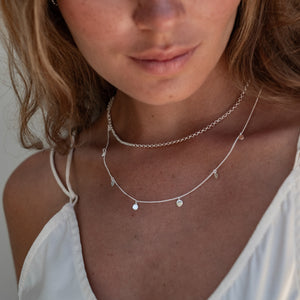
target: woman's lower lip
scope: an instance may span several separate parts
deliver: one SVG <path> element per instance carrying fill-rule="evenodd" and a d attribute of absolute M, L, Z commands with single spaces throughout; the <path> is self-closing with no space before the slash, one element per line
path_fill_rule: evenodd
<path fill-rule="evenodd" d="M 191 50 L 179 56 L 175 57 L 172 59 L 164 61 L 152 60 L 143 60 L 132 58 L 132 60 L 138 64 L 142 69 L 149 73 L 156 75 L 170 75 L 175 73 L 181 70 L 192 56 L 197 47 L 196 47 Z"/>

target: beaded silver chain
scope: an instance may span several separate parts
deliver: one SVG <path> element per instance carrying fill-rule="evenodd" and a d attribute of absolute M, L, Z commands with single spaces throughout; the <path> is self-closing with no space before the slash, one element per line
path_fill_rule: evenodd
<path fill-rule="evenodd" d="M 141 148 L 156 148 L 174 145 L 175 144 L 181 143 L 196 137 L 215 127 L 218 124 L 229 116 L 233 112 L 234 112 L 243 100 L 247 90 L 249 83 L 247 83 L 244 88 L 237 100 L 230 109 L 221 116 L 203 128 L 185 137 L 180 138 L 175 140 L 159 143 L 149 144 L 142 144 L 126 142 L 119 137 L 114 128 L 112 122 L 111 113 L 111 109 L 114 101 L 114 97 L 112 97 L 108 104 L 107 109 L 107 118 L 108 126 L 110 126 L 112 134 L 118 142 L 124 145 L 132 147 Z"/>
<path fill-rule="evenodd" d="M 238 141 L 243 141 L 245 138 L 244 133 L 251 119 L 259 99 L 262 91 L 261 89 L 260 91 L 250 113 L 246 122 L 241 131 L 234 141 L 230 149 L 223 159 L 209 174 L 209 175 L 196 186 L 189 191 L 185 193 L 178 196 L 167 199 L 159 200 L 143 200 L 137 199 L 128 193 L 121 187 L 113 176 L 108 166 L 106 161 L 106 157 L 108 150 L 109 144 L 110 132 L 112 132 L 112 128 L 108 123 L 107 130 L 107 142 L 105 148 L 102 149 L 102 157 L 105 168 L 110 178 L 112 187 L 116 186 L 124 195 L 134 201 L 132 208 L 136 212 L 139 208 L 139 204 L 153 204 L 164 203 L 173 201 L 177 201 L 176 202 L 177 207 L 182 207 L 184 203 L 183 198 L 189 195 L 198 189 L 212 177 L 218 180 L 219 176 L 219 169 L 225 162 L 233 151 Z"/>

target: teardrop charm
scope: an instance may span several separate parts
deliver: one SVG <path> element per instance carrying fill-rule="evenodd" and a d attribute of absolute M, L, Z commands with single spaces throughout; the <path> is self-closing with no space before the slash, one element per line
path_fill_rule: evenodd
<path fill-rule="evenodd" d="M 182 207 L 183 205 L 183 200 L 179 198 L 176 202 L 177 207 Z"/>
<path fill-rule="evenodd" d="M 111 181 L 111 186 L 112 188 L 115 184 L 115 180 L 112 176 Z"/>
<path fill-rule="evenodd" d="M 104 147 L 102 150 L 102 157 L 105 157 L 106 155 L 106 149 Z"/>
<path fill-rule="evenodd" d="M 239 140 L 243 141 L 245 138 L 243 134 L 240 134 L 239 139 Z"/>
<path fill-rule="evenodd" d="M 137 211 L 139 207 L 137 203 L 135 203 L 134 205 L 133 203 L 132 209 L 135 211 Z"/>
<path fill-rule="evenodd" d="M 217 170 L 214 170 L 214 173 L 213 171 L 215 179 L 218 179 L 219 178 L 219 174 L 218 174 Z"/>

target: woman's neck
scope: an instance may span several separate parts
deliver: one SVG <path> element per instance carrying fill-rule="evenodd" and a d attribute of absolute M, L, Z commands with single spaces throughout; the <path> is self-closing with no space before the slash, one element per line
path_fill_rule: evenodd
<path fill-rule="evenodd" d="M 240 92 L 234 86 L 233 82 L 229 79 L 219 74 L 212 74 L 208 80 L 192 95 L 186 99 L 178 102 L 161 105 L 151 105 L 143 103 L 142 99 L 138 100 L 132 98 L 119 91 L 115 98 L 111 113 L 113 125 L 118 134 L 126 141 L 136 143 L 155 143 L 180 138 L 200 129 L 216 119 L 232 106 L 239 96 Z"/>

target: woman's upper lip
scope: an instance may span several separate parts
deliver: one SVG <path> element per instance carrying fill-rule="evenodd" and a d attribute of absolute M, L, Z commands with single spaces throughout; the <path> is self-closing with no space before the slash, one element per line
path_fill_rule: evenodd
<path fill-rule="evenodd" d="M 188 47 L 182 48 L 184 47 L 178 48 L 171 48 L 168 50 L 154 49 L 150 49 L 139 54 L 131 56 L 130 57 L 137 60 L 148 60 L 165 61 L 169 60 L 187 53 L 195 49 L 198 45 L 196 46 Z"/>

